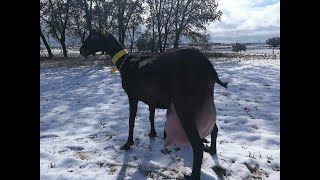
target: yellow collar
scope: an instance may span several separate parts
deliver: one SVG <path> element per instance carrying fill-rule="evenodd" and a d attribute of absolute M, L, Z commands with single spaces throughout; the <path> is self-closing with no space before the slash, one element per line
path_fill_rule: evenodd
<path fill-rule="evenodd" d="M 120 51 L 115 54 L 112 59 L 112 62 L 116 65 L 116 62 L 123 56 L 127 54 L 128 54 L 126 50 L 124 49 Z M 112 74 L 116 73 L 114 72 L 118 70 L 116 66 L 115 65 L 110 72 Z"/>

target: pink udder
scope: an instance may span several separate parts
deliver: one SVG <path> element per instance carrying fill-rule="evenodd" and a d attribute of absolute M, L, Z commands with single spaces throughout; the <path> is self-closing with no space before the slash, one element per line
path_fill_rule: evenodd
<path fill-rule="evenodd" d="M 188 144 L 190 143 L 184 130 L 181 124 L 174 107 L 172 103 L 170 108 L 167 112 L 167 119 L 165 125 L 165 130 L 167 134 L 167 135 L 164 146 L 165 147 L 176 144 Z M 216 119 L 216 115 L 215 108 L 214 104 L 207 102 L 203 107 L 201 112 L 198 113 L 196 117 L 196 124 L 200 137 L 203 138 L 210 134 L 215 124 Z"/>

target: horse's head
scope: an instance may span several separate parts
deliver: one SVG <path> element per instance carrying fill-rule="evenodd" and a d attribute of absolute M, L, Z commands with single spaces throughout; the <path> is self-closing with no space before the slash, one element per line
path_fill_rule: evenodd
<path fill-rule="evenodd" d="M 107 48 L 103 46 L 106 44 L 104 42 L 106 37 L 100 32 L 96 30 L 92 30 L 89 34 L 85 41 L 83 43 L 79 50 L 81 55 L 85 57 L 86 57 L 100 51 L 103 51 Z"/>

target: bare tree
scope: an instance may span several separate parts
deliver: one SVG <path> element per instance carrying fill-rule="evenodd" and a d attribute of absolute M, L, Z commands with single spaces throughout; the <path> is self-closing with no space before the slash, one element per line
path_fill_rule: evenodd
<path fill-rule="evenodd" d="M 92 11 L 93 15 L 93 22 L 95 29 L 102 31 L 105 29 L 112 33 L 114 33 L 116 28 L 116 23 L 117 19 L 116 15 L 117 13 L 116 6 L 114 0 L 95 0 L 94 2 L 95 4 Z"/>
<path fill-rule="evenodd" d="M 161 52 L 164 52 L 167 45 L 168 38 L 171 33 L 172 33 L 172 28 L 170 28 L 172 24 L 173 23 L 171 18 L 173 17 L 173 13 L 174 1 L 172 0 L 168 1 L 166 1 L 164 11 L 165 12 L 164 15 L 164 31 L 163 42 L 163 46 L 161 50 Z"/>
<path fill-rule="evenodd" d="M 270 38 L 266 40 L 266 44 L 270 45 L 271 46 L 273 50 L 273 55 L 274 53 L 274 49 L 279 46 L 280 46 L 280 37 L 272 37 L 274 38 Z"/>
<path fill-rule="evenodd" d="M 70 16 L 71 16 L 70 20 L 70 24 L 69 29 L 71 33 L 77 37 L 79 37 L 81 42 L 83 43 L 89 30 L 88 30 L 87 26 L 88 27 L 86 19 L 84 13 L 85 15 L 83 8 L 79 2 L 78 4 L 76 0 L 75 2 L 71 8 Z"/>
<path fill-rule="evenodd" d="M 128 25 L 127 31 L 129 36 L 128 37 L 128 38 L 130 42 L 130 52 L 132 52 L 134 43 L 135 43 L 135 39 L 137 39 L 136 37 L 140 35 L 141 33 L 141 29 L 140 25 L 143 23 L 143 19 L 141 15 L 143 13 L 136 13 L 138 14 L 134 14 L 132 19 L 130 21 Z"/>
<path fill-rule="evenodd" d="M 115 0 L 115 2 L 117 10 L 118 36 L 119 42 L 123 45 L 124 45 L 125 35 L 125 33 L 131 18 L 132 18 L 133 14 L 139 13 L 141 11 L 139 11 L 142 7 L 142 1 L 136 0 Z"/>
<path fill-rule="evenodd" d="M 41 25 L 43 25 L 42 18 L 45 14 L 44 15 L 45 3 L 41 1 L 40 2 L 40 36 L 47 50 L 49 57 L 49 58 L 53 57 L 53 55 L 51 51 L 51 49 L 47 41 L 43 32 L 41 28 Z M 41 44 L 41 41 L 40 42 Z"/>
<path fill-rule="evenodd" d="M 149 11 L 149 15 L 147 19 L 146 20 L 147 26 L 146 26 L 147 28 L 144 34 L 146 39 L 148 39 L 147 43 L 148 48 L 146 49 L 151 50 L 152 53 L 155 52 L 155 42 L 154 44 L 157 35 L 156 34 L 156 30 L 155 32 L 156 24 L 155 26 L 156 21 L 156 17 L 154 7 L 155 6 L 154 3 L 156 3 L 152 0 L 148 0 Z"/>
<path fill-rule="evenodd" d="M 156 35 L 158 39 L 158 47 L 160 52 L 164 52 L 168 39 L 169 33 L 171 33 L 170 24 L 172 24 L 172 16 L 174 5 L 174 1 L 172 0 L 148 0 L 147 2 L 149 6 L 150 10 L 150 16 L 148 22 L 152 24 L 153 35 L 155 35 L 154 31 L 155 27 L 157 31 Z"/>
<path fill-rule="evenodd" d="M 51 53 L 51 49 L 45 38 L 45 37 L 41 29 L 41 26 L 40 28 L 40 36 L 47 50 L 49 57 L 50 58 L 54 57 L 53 56 L 52 51 Z"/>
<path fill-rule="evenodd" d="M 140 51 L 146 51 L 147 49 L 147 39 L 144 37 L 140 36 L 140 37 L 136 42 L 136 46 L 139 52 Z"/>
<path fill-rule="evenodd" d="M 67 26 L 70 14 L 71 0 L 59 0 L 51 1 L 53 0 L 48 0 L 47 5 L 45 11 L 47 15 L 47 16 L 40 17 L 48 24 L 50 33 L 51 33 L 56 40 L 58 40 L 62 47 L 63 51 L 63 56 L 68 58 L 67 54 L 67 50 L 65 42 L 66 38 L 66 34 Z"/>
<path fill-rule="evenodd" d="M 196 32 L 190 31 L 192 32 L 188 32 L 188 36 L 191 40 L 192 44 L 193 44 L 200 47 L 204 52 L 209 51 L 211 48 L 210 43 L 209 45 L 210 35 L 203 32 Z"/>
<path fill-rule="evenodd" d="M 105 29 L 113 33 L 115 29 L 115 4 L 114 0 L 74 0 L 75 3 L 73 4 L 71 12 L 71 20 L 70 29 L 73 35 L 75 35 L 80 38 L 81 42 L 83 42 L 87 34 L 93 29 L 101 31 Z"/>
<path fill-rule="evenodd" d="M 104 23 L 105 25 L 104 20 L 105 19 L 104 16 L 103 7 L 102 3 L 106 3 L 101 1 L 103 0 L 95 0 L 95 4 L 92 11 L 93 17 L 93 23 L 95 27 L 95 29 L 102 30 L 104 29 Z"/>
<path fill-rule="evenodd" d="M 75 0 L 75 3 L 79 4 L 83 11 L 84 11 L 84 15 L 86 22 L 86 30 L 87 28 L 90 33 L 92 30 L 92 12 L 93 0 Z"/>
<path fill-rule="evenodd" d="M 236 52 L 240 52 L 240 54 L 242 50 L 243 51 L 245 52 L 247 48 L 246 45 L 247 44 L 242 44 L 237 42 L 237 44 L 236 42 L 233 46 L 232 44 L 232 51 Z"/>
<path fill-rule="evenodd" d="M 181 37 L 186 37 L 192 40 L 201 42 L 206 36 L 206 24 L 220 19 L 222 12 L 217 10 L 218 5 L 217 0 L 126 0 L 40 0 L 41 10 L 41 21 L 45 23 L 48 28 L 43 29 L 43 24 L 40 29 L 41 38 L 46 41 L 44 31 L 48 30 L 52 37 L 58 41 L 62 47 L 64 57 L 67 57 L 66 40 L 66 33 L 69 32 L 73 36 L 79 38 L 82 43 L 85 40 L 86 36 L 93 28 L 101 31 L 106 30 L 112 33 L 117 33 L 120 43 L 124 46 L 125 40 L 129 40 L 131 52 L 140 32 L 142 23 L 146 23 L 148 44 L 152 52 L 160 51 L 164 52 L 169 41 L 174 42 L 174 47 L 178 47 Z M 145 4 L 148 10 L 146 22 L 142 17 L 146 10 Z M 47 41 L 46 45 L 50 48 Z"/>
<path fill-rule="evenodd" d="M 222 12 L 219 10 L 217 10 L 218 4 L 216 0 L 176 0 L 174 10 L 174 47 L 178 47 L 181 35 L 189 36 L 191 32 L 198 32 L 205 31 L 206 29 L 205 25 L 210 22 L 213 22 L 220 19 Z"/>

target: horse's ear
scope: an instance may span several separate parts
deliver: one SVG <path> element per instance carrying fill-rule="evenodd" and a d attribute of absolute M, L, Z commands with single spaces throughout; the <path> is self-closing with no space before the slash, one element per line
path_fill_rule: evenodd
<path fill-rule="evenodd" d="M 102 35 L 105 37 L 109 36 L 110 34 L 105 27 L 104 29 L 103 27 L 102 31 Z"/>
<path fill-rule="evenodd" d="M 102 34 L 105 35 L 107 35 L 107 31 L 105 27 L 102 29 Z"/>

